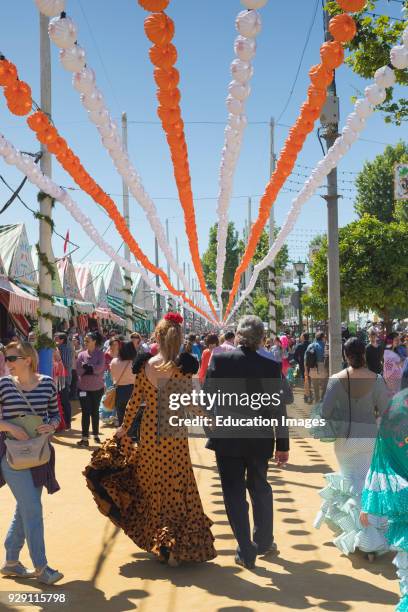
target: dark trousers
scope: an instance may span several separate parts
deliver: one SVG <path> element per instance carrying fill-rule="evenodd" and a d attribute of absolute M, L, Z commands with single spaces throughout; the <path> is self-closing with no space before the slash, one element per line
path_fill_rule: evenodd
<path fill-rule="evenodd" d="M 60 392 L 60 398 L 64 416 L 65 424 L 67 428 L 71 428 L 71 424 L 72 410 L 69 395 L 69 386 L 65 386 Z"/>
<path fill-rule="evenodd" d="M 104 391 L 104 389 L 94 391 L 87 391 L 85 397 L 81 396 L 82 391 L 79 398 L 82 414 L 81 424 L 82 428 L 82 438 L 89 438 L 89 430 L 91 420 L 92 422 L 92 431 L 94 436 L 99 436 L 99 410 L 100 404 Z"/>
<path fill-rule="evenodd" d="M 72 370 L 72 374 L 70 388 L 70 399 L 73 400 L 77 400 L 78 398 L 78 377 L 77 372 L 76 370 Z"/>
<path fill-rule="evenodd" d="M 134 386 L 133 383 L 129 385 L 124 385 L 116 387 L 116 408 L 118 421 L 120 426 L 122 425 L 126 409 L 127 404 L 132 394 Z"/>
<path fill-rule="evenodd" d="M 237 554 L 248 563 L 255 559 L 257 552 L 266 551 L 273 542 L 273 499 L 272 490 L 267 480 L 268 458 L 260 457 L 236 457 L 222 456 L 216 453 L 216 458 L 222 486 L 224 501 L 228 519 L 238 544 Z M 246 489 L 248 489 L 252 505 L 254 529 L 252 539 L 250 534 L 249 508 L 246 498 Z"/>

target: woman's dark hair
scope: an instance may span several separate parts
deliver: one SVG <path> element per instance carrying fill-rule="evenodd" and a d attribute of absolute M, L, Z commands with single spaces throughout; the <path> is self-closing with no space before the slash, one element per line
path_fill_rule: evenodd
<path fill-rule="evenodd" d="M 358 369 L 364 367 L 366 363 L 365 354 L 365 345 L 362 341 L 355 337 L 350 337 L 344 345 L 344 349 L 345 355 L 351 367 Z"/>
<path fill-rule="evenodd" d="M 185 352 L 191 354 L 192 352 L 193 345 L 193 341 L 190 336 L 184 340 L 182 352 Z"/>
<path fill-rule="evenodd" d="M 101 347 L 104 341 L 104 340 L 101 334 L 97 331 L 91 331 L 93 332 L 88 332 L 86 335 L 86 337 L 90 338 L 94 341 L 95 341 L 97 347 Z"/>
<path fill-rule="evenodd" d="M 119 349 L 119 359 L 123 361 L 129 360 L 133 361 L 136 358 L 137 352 L 132 342 L 124 342 L 126 343 L 122 343 Z"/>
<path fill-rule="evenodd" d="M 214 334 L 208 334 L 205 341 L 207 347 L 208 347 L 215 344 L 217 347 L 219 344 L 219 340 L 218 335 Z"/>

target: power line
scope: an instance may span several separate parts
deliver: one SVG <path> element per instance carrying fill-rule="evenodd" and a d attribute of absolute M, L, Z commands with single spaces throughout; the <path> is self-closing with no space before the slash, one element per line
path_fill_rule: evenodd
<path fill-rule="evenodd" d="M 306 50 L 308 46 L 315 21 L 319 4 L 319 0 L 316 0 L 315 6 L 311 23 L 310 24 L 302 51 L 298 66 L 292 86 L 290 90 L 288 98 L 282 111 L 278 117 L 278 123 L 286 111 L 292 98 L 293 93 L 298 80 Z"/>

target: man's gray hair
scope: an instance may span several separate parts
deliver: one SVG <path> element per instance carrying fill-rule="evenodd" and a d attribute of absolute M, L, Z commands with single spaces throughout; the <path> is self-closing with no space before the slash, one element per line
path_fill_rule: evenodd
<path fill-rule="evenodd" d="M 236 344 L 243 346 L 251 350 L 257 350 L 261 344 L 265 334 L 265 330 L 263 322 L 258 316 L 252 315 L 248 315 L 241 318 L 238 324 L 236 338 Z"/>

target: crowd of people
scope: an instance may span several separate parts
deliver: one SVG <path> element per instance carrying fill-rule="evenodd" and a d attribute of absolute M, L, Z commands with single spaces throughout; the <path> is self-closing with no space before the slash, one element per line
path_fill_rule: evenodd
<path fill-rule="evenodd" d="M 261 418 L 275 416 L 277 424 L 265 428 L 259 436 L 217 436 L 212 422 L 205 429 L 207 448 L 215 453 L 227 516 L 237 543 L 235 563 L 250 569 L 255 567 L 257 556 L 277 552 L 273 530 L 272 491 L 267 479 L 268 463 L 272 457 L 280 467 L 289 462 L 289 431 L 285 423 L 287 405 L 293 402 L 291 387 L 297 385 L 306 402 L 316 404 L 330 429 L 339 471 L 325 476 L 327 485 L 321 492 L 323 502 L 314 526 L 326 523 L 335 533 L 334 543 L 345 555 L 360 549 L 372 557 L 393 549 L 403 596 L 398 610 L 407 611 L 408 527 L 405 514 L 408 507 L 408 374 L 407 337 L 403 329 L 384 336 L 372 326 L 368 331 L 368 341 L 344 334 L 342 371 L 328 377 L 328 343 L 324 331 L 318 331 L 312 341 L 306 332 L 297 338 L 286 332 L 273 339 L 266 337 L 263 323 L 257 316 L 243 316 L 235 329 L 199 336 L 192 332 L 183 339 L 182 318 L 178 313 L 169 313 L 159 322 L 153 336 L 147 339 L 135 331 L 128 340 L 115 331 L 90 331 L 84 335 L 56 333 L 52 378 L 38 373 L 38 358 L 31 339 L 11 341 L 1 353 L 0 402 L 2 414 L 0 422 L 0 485 L 7 484 L 16 500 L 16 511 L 5 541 L 6 559 L 0 571 L 5 576 L 32 577 L 47 585 L 57 582 L 63 575 L 49 566 L 45 551 L 41 493 L 44 486 L 50 494 L 59 491 L 51 436 L 71 429 L 72 402 L 78 399 L 81 412 L 81 437 L 76 446 L 87 449 L 91 430 L 95 449 L 84 473 L 98 509 L 124 530 L 137 546 L 152 553 L 160 561 L 174 567 L 185 561 L 205 562 L 216 556 L 210 520 L 205 513 L 191 463 L 188 442 L 188 426 L 182 425 L 169 432 L 170 394 L 189 394 L 197 385 L 205 390 L 232 378 L 257 393 L 267 380 L 280 399 L 277 406 L 260 409 Z M 51 451 L 46 462 L 38 461 L 22 469 L 15 469 L 11 441 L 31 442 L 30 427 L 46 439 Z M 35 570 L 28 570 L 19 562 L 19 553 L 26 542 Z M 208 407 L 189 405 L 185 412 L 193 416 L 208 416 Z M 100 424 L 116 428 L 101 441 Z M 252 533 L 246 496 L 248 489 L 253 512 Z M 215 419 L 222 411 L 218 404 L 209 414 Z"/>

